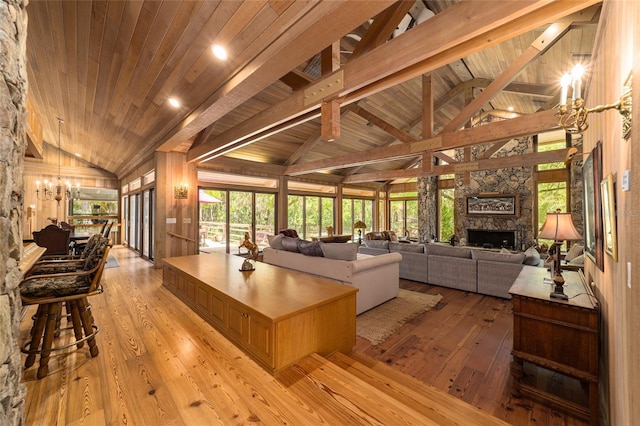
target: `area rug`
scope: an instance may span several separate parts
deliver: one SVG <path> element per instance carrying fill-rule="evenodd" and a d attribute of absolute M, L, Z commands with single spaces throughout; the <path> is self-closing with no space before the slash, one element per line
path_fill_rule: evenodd
<path fill-rule="evenodd" d="M 120 266 L 118 262 L 113 256 L 112 254 L 109 254 L 105 263 L 104 268 L 113 268 L 118 267 Z"/>
<path fill-rule="evenodd" d="M 356 331 L 357 335 L 370 341 L 373 345 L 377 345 L 383 342 L 403 325 L 418 315 L 432 309 L 442 299 L 442 295 L 432 295 L 400 289 L 397 297 L 378 306 L 357 316 Z"/>

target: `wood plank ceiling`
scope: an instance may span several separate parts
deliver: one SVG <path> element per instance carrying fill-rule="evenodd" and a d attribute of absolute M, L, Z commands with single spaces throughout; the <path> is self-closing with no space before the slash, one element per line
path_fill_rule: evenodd
<path fill-rule="evenodd" d="M 347 168 L 361 155 L 424 139 L 422 126 L 423 106 L 423 74 L 430 74 L 435 134 L 446 128 L 472 99 L 491 89 L 490 82 L 509 77 L 501 89 L 469 117 L 473 123 L 485 114 L 514 117 L 553 107 L 557 99 L 559 77 L 577 61 L 588 62 L 595 36 L 598 13 L 598 1 L 502 1 L 413 0 L 405 2 L 382 1 L 203 1 L 31 1 L 27 8 L 29 20 L 27 49 L 30 98 L 42 125 L 45 142 L 57 147 L 57 116 L 64 119 L 60 149 L 121 178 L 156 150 L 186 152 L 189 159 L 211 169 L 226 163 L 260 171 L 263 164 L 294 175 L 317 171 L 321 164 L 342 179 L 358 174 L 387 177 L 419 162 L 423 150 Z M 331 143 L 321 139 L 320 99 L 309 101 L 310 85 L 325 85 L 325 101 L 339 104 L 340 137 Z M 510 77 L 504 75 L 527 54 L 552 23 L 568 20 L 572 23 L 538 55 Z M 230 54 L 227 61 L 216 60 L 211 51 L 212 44 L 224 45 Z M 175 110 L 167 102 L 171 96 L 179 100 L 182 106 Z M 332 88 L 324 84 L 343 78 Z"/>

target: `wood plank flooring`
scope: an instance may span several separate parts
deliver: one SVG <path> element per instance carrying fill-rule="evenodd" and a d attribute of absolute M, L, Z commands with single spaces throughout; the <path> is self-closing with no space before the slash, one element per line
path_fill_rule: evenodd
<path fill-rule="evenodd" d="M 303 398 L 295 393 L 298 382 L 293 371 L 276 379 L 262 369 L 162 287 L 162 273 L 124 247 L 114 247 L 112 252 L 121 266 L 104 270 L 105 293 L 90 299 L 94 316 L 101 329 L 97 336 L 100 355 L 92 359 L 86 349 L 54 353 L 50 361 L 50 373 L 45 379 L 35 380 L 37 366 L 26 370 L 23 377 L 28 391 L 25 402 L 26 424 L 67 425 L 85 424 L 176 425 L 280 424 L 297 425 L 320 424 L 398 424 L 392 410 L 374 418 L 356 410 L 347 416 L 327 409 L 326 395 Z M 433 310 L 413 320 L 379 346 L 371 346 L 368 341 L 358 338 L 352 362 L 338 358 L 355 373 L 359 368 L 354 363 L 365 365 L 382 374 L 407 374 L 514 425 L 585 425 L 581 421 L 526 399 L 518 400 L 510 396 L 511 305 L 509 301 L 401 280 L 401 286 L 406 289 L 444 295 L 443 301 Z M 463 416 L 443 421 L 420 420 L 423 412 L 416 405 L 401 416 L 404 424 L 469 424 Z M 324 361 L 311 359 L 300 363 L 297 369 L 316 368 L 329 375 L 324 381 L 339 383 L 342 379 L 334 364 L 324 366 Z M 32 306 L 21 323 L 21 344 L 26 340 L 31 324 Z M 555 386 L 566 387 L 557 377 L 542 378 Z M 350 408 L 355 404 L 333 396 L 333 401 Z M 367 404 L 371 396 L 361 395 L 362 403 Z"/>

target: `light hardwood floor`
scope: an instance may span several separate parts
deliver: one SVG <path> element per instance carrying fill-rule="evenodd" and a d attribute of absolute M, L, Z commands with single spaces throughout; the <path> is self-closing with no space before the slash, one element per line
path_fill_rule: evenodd
<path fill-rule="evenodd" d="M 50 359 L 50 374 L 42 380 L 35 380 L 35 367 L 26 370 L 23 377 L 28 391 L 25 402 L 26 424 L 50 425 L 101 424 L 153 425 L 176 424 L 200 425 L 209 424 L 362 424 L 377 423 L 370 418 L 341 414 L 325 408 L 323 400 L 303 400 L 294 394 L 287 380 L 275 378 L 259 367 L 171 294 L 162 287 L 162 273 L 126 248 L 116 246 L 112 251 L 121 266 L 104 270 L 105 293 L 90 300 L 96 322 L 102 328 L 97 336 L 100 355 L 91 359 L 87 349 L 57 353 Z M 371 346 L 368 341 L 358 337 L 354 357 L 366 364 L 378 359 L 395 371 L 401 371 L 514 425 L 582 425 L 586 423 L 525 399 L 520 400 L 510 397 L 511 305 L 509 301 L 401 280 L 401 286 L 408 289 L 443 295 L 443 300 L 435 309 L 414 319 L 380 346 Z M 33 308 L 29 308 L 21 324 L 21 343 L 27 340 Z M 571 388 L 555 376 L 542 378 L 556 387 Z M 447 419 L 451 425 L 464 419 Z M 421 424 L 406 419 L 404 424 Z M 310 360 L 310 365 L 323 362 Z"/>

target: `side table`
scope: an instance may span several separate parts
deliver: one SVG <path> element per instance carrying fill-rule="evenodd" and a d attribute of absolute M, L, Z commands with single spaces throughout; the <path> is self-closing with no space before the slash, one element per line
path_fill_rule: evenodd
<path fill-rule="evenodd" d="M 513 299 L 513 313 L 514 323 L 511 373 L 514 379 L 512 394 L 516 397 L 527 396 L 544 400 L 579 417 L 588 419 L 591 425 L 599 425 L 598 369 L 599 359 L 599 310 L 598 303 L 582 272 L 567 271 L 563 272 L 566 284 L 564 291 L 568 296 L 569 300 L 550 298 L 553 285 L 544 280 L 550 276 L 547 268 L 538 268 L 540 271 L 520 273 L 509 291 Z M 542 368 L 577 379 L 588 392 L 588 407 L 584 406 L 551 393 L 524 382 L 523 362 L 527 362 Z"/>

